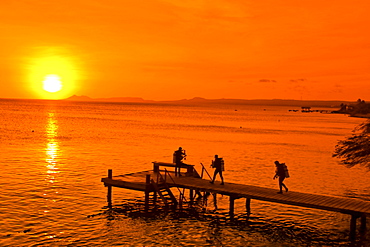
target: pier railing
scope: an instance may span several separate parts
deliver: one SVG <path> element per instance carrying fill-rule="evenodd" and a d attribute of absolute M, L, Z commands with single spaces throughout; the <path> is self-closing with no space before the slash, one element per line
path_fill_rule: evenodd
<path fill-rule="evenodd" d="M 157 162 L 153 162 L 153 170 L 154 172 L 158 172 L 159 171 L 161 166 L 163 167 L 167 167 L 174 168 L 175 170 L 175 174 L 176 176 L 180 174 L 180 169 L 186 169 L 186 174 L 189 175 L 193 174 L 194 172 L 194 166 L 192 165 L 184 164 L 176 165 L 175 163 Z M 176 172 L 176 168 L 179 169 L 178 172 Z"/>
<path fill-rule="evenodd" d="M 212 179 L 212 178 L 205 167 L 202 163 L 200 163 L 202 167 L 200 178 L 203 178 L 204 172 L 204 170 L 210 179 L 211 181 Z"/>

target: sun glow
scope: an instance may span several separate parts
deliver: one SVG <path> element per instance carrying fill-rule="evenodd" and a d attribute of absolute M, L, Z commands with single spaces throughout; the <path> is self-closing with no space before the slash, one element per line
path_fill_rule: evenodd
<path fill-rule="evenodd" d="M 56 75 L 47 75 L 46 77 L 45 75 L 45 79 L 43 82 L 43 89 L 48 92 L 54 93 L 60 91 L 62 88 L 62 82 L 60 81 L 60 77 Z"/>
<path fill-rule="evenodd" d="M 72 56 L 68 56 L 68 52 L 64 49 L 50 48 L 43 48 L 46 50 L 39 51 L 38 54 L 34 54 L 30 59 L 29 74 L 29 79 L 30 87 L 37 96 L 37 98 L 48 99 L 63 99 L 75 94 L 76 86 L 78 78 L 75 60 L 76 58 Z"/>

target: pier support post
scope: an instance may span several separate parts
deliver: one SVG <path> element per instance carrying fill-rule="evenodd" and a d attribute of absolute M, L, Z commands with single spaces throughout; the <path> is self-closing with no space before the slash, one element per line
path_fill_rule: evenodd
<path fill-rule="evenodd" d="M 229 211 L 230 218 L 231 217 L 235 216 L 234 215 L 234 205 L 235 197 L 231 195 L 230 196 Z"/>
<path fill-rule="evenodd" d="M 214 207 L 216 211 L 218 209 L 217 202 L 217 193 L 214 192 L 212 193 L 213 197 Z M 209 196 L 204 197 L 206 198 Z"/>
<path fill-rule="evenodd" d="M 150 185 L 150 174 L 146 175 L 146 181 L 145 196 L 145 211 L 147 212 L 149 209 L 149 205 L 150 189 L 149 191 Z"/>
<path fill-rule="evenodd" d="M 156 162 L 153 162 L 153 172 L 158 173 L 159 171 L 159 164 L 158 166 Z"/>
<path fill-rule="evenodd" d="M 194 190 L 192 189 L 189 190 L 190 203 L 192 203 L 194 200 Z"/>
<path fill-rule="evenodd" d="M 251 203 L 251 199 L 250 198 L 246 198 L 246 208 L 248 218 L 251 212 L 250 203 Z"/>
<path fill-rule="evenodd" d="M 356 237 L 356 224 L 357 218 L 360 216 L 356 214 L 351 214 L 350 227 L 350 235 L 349 237 L 350 241 L 355 241 Z"/>
<path fill-rule="evenodd" d="M 157 205 L 157 192 L 155 191 L 153 191 L 153 206 L 156 207 Z"/>
<path fill-rule="evenodd" d="M 356 232 L 356 221 L 357 217 L 355 215 L 351 215 L 350 226 L 350 237 L 349 235 L 350 241 L 354 241 L 355 240 Z"/>
<path fill-rule="evenodd" d="M 365 240 L 366 232 L 367 228 L 366 223 L 366 216 L 367 215 L 363 214 L 362 213 L 361 218 L 360 233 L 362 241 L 363 240 Z"/>
<path fill-rule="evenodd" d="M 111 208 L 112 208 L 112 186 L 110 185 L 106 186 L 108 187 L 107 190 L 107 197 L 108 207 Z M 112 179 L 112 169 L 108 169 L 108 178 L 111 179 Z"/>

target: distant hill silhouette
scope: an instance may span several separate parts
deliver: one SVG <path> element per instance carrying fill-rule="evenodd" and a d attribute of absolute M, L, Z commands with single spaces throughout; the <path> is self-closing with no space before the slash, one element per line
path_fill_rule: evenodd
<path fill-rule="evenodd" d="M 203 104 L 219 104 L 242 105 L 265 105 L 290 106 L 303 107 L 301 106 L 310 107 L 332 107 L 334 108 L 339 107 L 343 104 L 351 104 L 355 102 L 343 101 L 324 101 L 308 100 L 304 101 L 300 100 L 282 99 L 255 99 L 251 100 L 243 99 L 207 99 L 199 97 L 195 97 L 191 99 L 172 100 L 164 101 L 145 100 L 141 98 L 137 97 L 125 97 L 103 98 L 98 98 L 94 99 L 87 96 L 80 96 L 74 95 L 64 100 L 77 101 L 88 101 L 111 102 L 122 102 L 145 103 L 150 103 L 173 104 L 192 104 L 196 105 Z"/>
<path fill-rule="evenodd" d="M 63 100 L 79 101 L 92 101 L 93 99 L 87 96 L 80 96 L 74 95 L 70 97 Z"/>
<path fill-rule="evenodd" d="M 91 98 L 87 96 L 80 96 L 74 95 L 70 97 L 63 100 L 76 101 L 92 101 L 111 102 L 138 102 L 145 103 L 143 102 L 151 103 L 156 101 L 150 100 L 145 100 L 141 98 L 137 97 L 122 97 L 104 98 Z"/>

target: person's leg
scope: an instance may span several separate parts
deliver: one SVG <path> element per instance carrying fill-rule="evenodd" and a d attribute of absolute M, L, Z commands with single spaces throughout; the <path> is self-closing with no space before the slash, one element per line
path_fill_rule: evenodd
<path fill-rule="evenodd" d="M 180 171 L 180 167 L 181 163 L 176 163 L 175 172 L 175 176 L 181 176 Z"/>
<path fill-rule="evenodd" d="M 284 187 L 287 193 L 288 189 L 284 183 L 283 182 L 285 178 L 286 177 L 279 177 L 279 186 L 280 192 L 278 193 L 282 193 L 282 187 Z"/>
<path fill-rule="evenodd" d="M 212 179 L 211 183 L 214 183 L 216 176 L 218 172 L 217 168 L 214 173 L 213 179 Z"/>
<path fill-rule="evenodd" d="M 285 188 L 286 192 L 288 192 L 288 188 L 287 187 L 283 182 L 285 179 L 285 177 L 282 177 L 281 181 L 281 185 Z"/>
<path fill-rule="evenodd" d="M 221 180 L 222 181 L 221 184 L 222 186 L 224 184 L 223 173 L 222 175 L 222 170 L 220 170 L 219 173 Z"/>
<path fill-rule="evenodd" d="M 175 176 L 177 173 L 177 176 L 181 176 L 180 169 L 181 164 L 182 166 L 182 162 L 178 162 L 177 164 L 176 162 L 175 172 Z"/>

